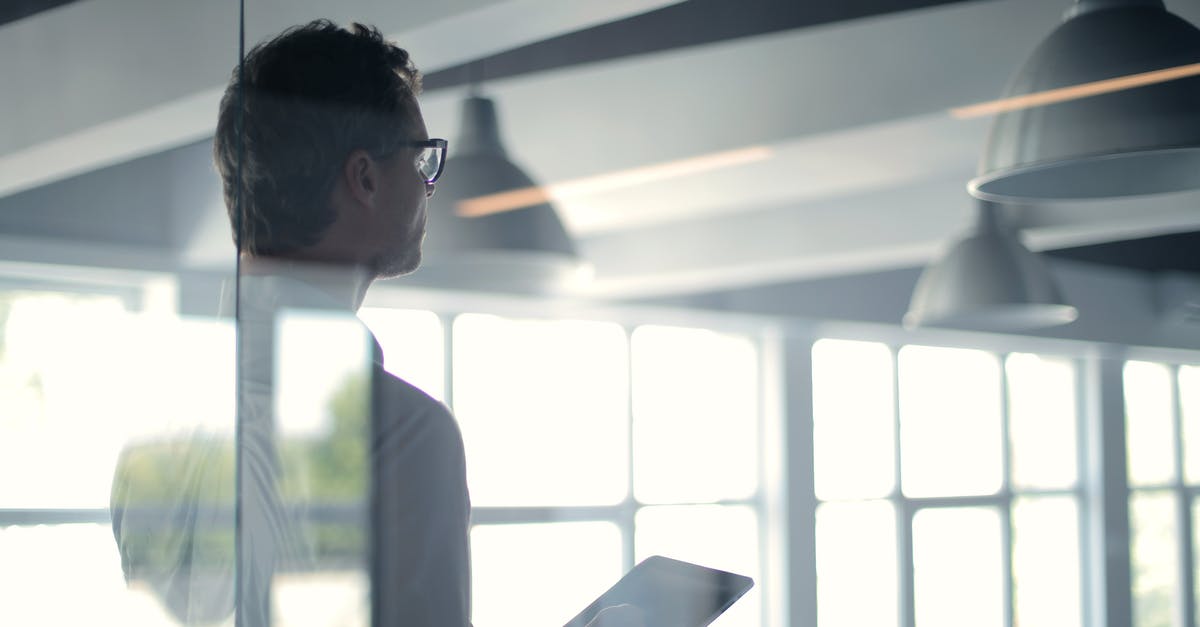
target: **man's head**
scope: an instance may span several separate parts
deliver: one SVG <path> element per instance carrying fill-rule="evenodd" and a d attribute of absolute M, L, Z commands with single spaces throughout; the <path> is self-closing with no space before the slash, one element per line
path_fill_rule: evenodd
<path fill-rule="evenodd" d="M 386 42 L 377 30 L 357 24 L 346 30 L 322 19 L 290 29 L 247 52 L 241 70 L 235 70 L 221 103 L 214 152 L 239 251 L 255 256 L 293 258 L 364 266 L 376 276 L 393 276 L 413 271 L 419 263 L 425 218 L 425 199 L 432 191 L 412 163 L 419 150 L 412 143 L 428 139 L 416 99 L 421 80 L 406 51 Z"/>

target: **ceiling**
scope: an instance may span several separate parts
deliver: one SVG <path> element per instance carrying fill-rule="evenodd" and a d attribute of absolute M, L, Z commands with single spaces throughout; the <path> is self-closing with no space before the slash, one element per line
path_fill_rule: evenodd
<path fill-rule="evenodd" d="M 955 118 L 948 109 L 997 98 L 1008 75 L 1055 25 L 1069 2 L 1040 0 L 787 2 L 762 0 L 615 0 L 605 3 L 559 0 L 465 0 L 426 4 L 359 0 L 333 8 L 318 0 L 247 0 L 246 39 L 254 42 L 286 26 L 319 16 L 371 21 L 408 48 L 427 75 L 422 105 L 431 134 L 455 138 L 457 107 L 470 77 L 499 105 L 504 140 L 512 158 L 541 183 L 561 183 L 749 149 L 758 157 L 742 162 L 560 199 L 556 205 L 596 273 L 588 292 L 599 298 L 626 299 L 726 291 L 924 265 L 971 223 L 974 202 L 965 194 L 989 121 Z M 4 259 L 39 262 L 107 263 L 200 271 L 227 269 L 233 261 L 216 178 L 207 159 L 217 100 L 236 58 L 237 15 L 227 6 L 183 2 L 149 5 L 132 0 L 85 0 L 71 3 L 23 1 L 0 14 L 0 76 L 22 97 L 0 101 L 0 115 L 12 122 L 0 130 L 0 250 Z M 1077 260 L 1151 270 L 1198 271 L 1199 193 L 1012 208 L 1008 212 L 1031 248 Z M 1175 0 L 1168 8 L 1195 23 L 1200 22 L 1200 6 Z"/>
<path fill-rule="evenodd" d="M 0 6 L 0 25 L 8 24 L 54 8 L 78 0 L 11 0 Z"/>

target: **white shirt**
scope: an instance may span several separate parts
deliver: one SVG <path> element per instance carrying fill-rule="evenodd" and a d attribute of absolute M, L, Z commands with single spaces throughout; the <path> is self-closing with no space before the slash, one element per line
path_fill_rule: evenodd
<path fill-rule="evenodd" d="M 411 385 L 385 372 L 377 342 L 355 317 L 353 278 L 338 270 L 257 263 L 254 274 L 242 275 L 239 314 L 239 424 L 240 482 L 233 481 L 232 444 L 205 436 L 178 443 L 178 467 L 169 480 L 178 482 L 177 498 L 164 505 L 169 523 L 151 527 L 122 524 L 122 511 L 137 509 L 139 498 L 121 478 L 136 463 L 137 451 L 123 457 L 113 488 L 114 527 L 127 578 L 149 580 L 182 623 L 207 624 L 232 612 L 234 569 L 232 505 L 241 505 L 240 555 L 241 615 L 243 625 L 268 625 L 280 581 L 310 573 L 358 567 L 370 575 L 369 603 L 373 626 L 451 627 L 470 625 L 470 588 L 468 529 L 470 508 L 461 435 L 449 409 Z M 298 346 L 282 346 L 281 322 L 291 315 L 324 321 L 345 331 L 348 320 L 361 327 L 362 364 L 348 378 L 345 367 L 326 378 L 362 383 L 358 396 L 341 390 L 341 415 L 331 416 L 325 432 L 298 436 L 289 432 L 292 416 L 283 408 L 280 354 L 321 366 L 323 356 L 304 349 L 321 343 L 290 340 Z M 333 434 L 342 451 L 329 462 Z M 342 470 L 347 476 L 328 476 L 331 465 Z M 153 555 L 138 547 L 159 546 Z"/>

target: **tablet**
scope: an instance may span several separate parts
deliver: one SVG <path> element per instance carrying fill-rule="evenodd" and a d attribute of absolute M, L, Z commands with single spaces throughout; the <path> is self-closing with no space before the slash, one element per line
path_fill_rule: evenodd
<path fill-rule="evenodd" d="M 706 627 L 753 586 L 753 580 L 748 577 L 661 556 L 651 556 L 637 565 L 608 590 L 570 621 L 564 627 L 584 627 L 604 608 L 624 604 L 634 605 L 643 610 L 647 627 Z"/>

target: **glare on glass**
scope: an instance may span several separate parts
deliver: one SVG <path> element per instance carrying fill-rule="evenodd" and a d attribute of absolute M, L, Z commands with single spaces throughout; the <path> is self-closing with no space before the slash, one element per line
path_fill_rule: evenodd
<path fill-rule="evenodd" d="M 758 415 L 757 352 L 749 338 L 699 329 L 658 326 L 640 326 L 632 334 L 635 495 L 641 502 L 658 503 L 706 502 L 749 497 L 757 491 Z"/>
<path fill-rule="evenodd" d="M 883 497 L 891 493 L 895 485 L 893 368 L 890 350 L 885 345 L 877 343 L 822 339 L 813 345 L 814 466 L 816 495 L 821 500 Z"/>
<path fill-rule="evenodd" d="M 453 405 L 463 431 L 471 496 L 476 506 L 576 505 L 617 503 L 626 497 L 628 478 L 628 354 L 625 334 L 617 324 L 585 321 L 512 320 L 488 315 L 463 314 L 453 324 L 454 342 Z"/>
<path fill-rule="evenodd" d="M 1196 523 L 1200 520 L 1200 497 L 1192 499 L 1192 528 L 1193 538 L 1192 542 L 1193 550 L 1193 581 L 1194 587 L 1193 594 L 1193 598 L 1200 602 L 1200 549 L 1200 524 Z"/>
<path fill-rule="evenodd" d="M 1078 456 L 1075 370 L 1071 360 L 1049 358 L 1031 354 L 1012 354 L 1006 359 L 1005 368 L 1008 379 L 1011 476 L 1014 487 L 1040 489 L 1070 488 L 1076 484 Z"/>
<path fill-rule="evenodd" d="M 108 506 L 112 476 L 120 453 L 127 445 L 189 436 L 195 431 L 232 434 L 234 421 L 233 328 L 228 322 L 211 319 L 181 319 L 128 313 L 116 297 L 29 292 L 0 295 L 9 307 L 0 359 L 0 508 L 100 508 Z"/>
<path fill-rule="evenodd" d="M 997 357 L 983 351 L 906 345 L 899 353 L 902 483 L 903 493 L 915 497 L 987 494 L 998 492 L 1002 482 L 1000 371 Z"/>
<path fill-rule="evenodd" d="M 358 310 L 358 317 L 371 329 L 383 352 L 385 369 L 390 373 L 410 383 L 436 399 L 444 401 L 444 341 L 442 323 L 435 313 L 428 311 L 365 307 Z"/>
<path fill-rule="evenodd" d="M 755 586 L 712 624 L 718 627 L 753 627 L 761 624 L 761 600 L 763 580 L 761 573 L 759 549 L 758 519 L 753 509 L 745 506 L 688 505 L 646 507 L 639 510 L 635 520 L 635 555 L 638 562 L 652 555 L 662 555 L 748 576 L 755 580 Z"/>
<path fill-rule="evenodd" d="M 167 609 L 162 598 L 145 582 L 135 580 L 127 586 L 111 528 L 106 524 L 66 524 L 49 526 L 0 526 L 0 586 L 4 600 L 0 612 L 6 625 L 88 625 L 117 624 L 133 627 L 158 627 L 180 624 Z"/>
<path fill-rule="evenodd" d="M 433 138 L 428 140 L 409 142 L 409 146 L 416 149 L 413 158 L 414 166 L 426 184 L 433 184 L 439 179 L 444 169 L 448 144 L 447 139 Z"/>
<path fill-rule="evenodd" d="M 1138 486 L 1159 485 L 1172 481 L 1175 472 L 1174 437 L 1172 413 L 1171 372 L 1166 365 L 1148 362 L 1130 361 L 1125 364 L 1123 375 L 1126 415 L 1127 460 L 1129 484 Z"/>
<path fill-rule="evenodd" d="M 276 321 L 273 392 L 275 397 L 273 456 L 278 460 L 278 495 L 286 507 L 346 507 L 367 501 L 370 451 L 370 390 L 374 348 L 364 324 L 351 313 L 295 309 L 282 311 Z M 353 523 L 310 523 L 295 514 L 279 526 L 288 533 L 277 544 L 284 565 L 291 561 L 296 565 L 278 567 L 271 579 L 272 616 L 274 623 L 299 626 L 368 624 L 369 604 L 364 601 L 369 591 L 365 566 L 365 541 L 362 527 Z M 260 454 L 256 439 L 241 439 L 243 460 Z"/>
<path fill-rule="evenodd" d="M 1179 389 L 1184 452 L 1184 473 L 1185 481 L 1190 484 L 1200 484 L 1200 366 L 1180 366 L 1178 382 Z"/>
<path fill-rule="evenodd" d="M 506 627 L 512 625 L 553 626 L 564 624 L 617 581 L 622 574 L 622 543 L 620 530 L 614 524 L 606 522 L 476 525 L 471 532 L 472 558 L 472 602 L 473 624 L 477 627 Z"/>
<path fill-rule="evenodd" d="M 370 592 L 369 578 L 364 570 L 332 569 L 320 569 L 308 572 L 287 572 L 275 575 L 272 588 L 272 618 L 274 624 L 293 626 L 364 626 L 370 624 L 368 596 Z"/>
<path fill-rule="evenodd" d="M 1172 625 L 1178 593 L 1178 548 L 1179 538 L 1176 526 L 1176 500 L 1173 493 L 1163 491 L 1159 492 L 1136 492 L 1130 497 L 1129 507 L 1131 530 L 1131 558 L 1134 623 L 1136 627 L 1166 627 Z"/>
<path fill-rule="evenodd" d="M 369 379 L 368 368 L 373 358 L 369 336 L 357 318 L 347 313 L 334 313 L 300 310 L 281 311 L 276 324 L 274 389 L 276 429 L 282 438 L 309 438 L 328 435 L 335 427 L 338 398 L 352 392 L 358 384 L 362 393 L 350 401 L 365 410 L 370 399 L 365 396 Z"/>
<path fill-rule="evenodd" d="M 43 292 L 0 293 L 0 304 L 7 308 L 0 345 L 0 507 L 101 507 L 107 505 L 109 482 L 127 419 L 118 400 L 137 390 L 125 373 L 116 374 L 131 365 L 125 339 L 130 336 L 129 317 L 116 297 L 91 297 Z"/>
<path fill-rule="evenodd" d="M 1060 627 L 1082 626 L 1082 613 L 1078 511 L 1075 498 L 1052 496 L 1015 499 L 1012 510 L 1014 625 L 1042 625 Z"/>
<path fill-rule="evenodd" d="M 898 574 L 894 507 L 888 501 L 865 501 L 861 502 L 822 503 L 816 511 L 816 551 L 818 624 L 824 627 L 858 627 L 864 625 L 887 627 L 898 625 Z"/>
<path fill-rule="evenodd" d="M 1003 550 L 1001 542 L 1001 521 L 998 509 L 981 507 L 922 509 L 913 516 L 913 557 L 916 624 L 925 627 L 958 627 L 965 625 L 984 627 L 1002 627 L 1004 614 Z"/>

